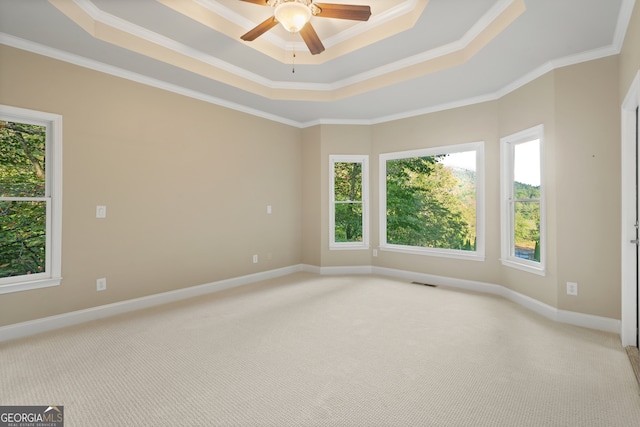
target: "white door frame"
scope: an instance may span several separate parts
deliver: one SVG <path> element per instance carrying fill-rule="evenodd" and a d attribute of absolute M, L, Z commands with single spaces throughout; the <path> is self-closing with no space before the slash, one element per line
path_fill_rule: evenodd
<path fill-rule="evenodd" d="M 622 215 L 621 232 L 622 236 L 621 245 L 621 282 L 622 287 L 621 294 L 622 298 L 621 305 L 621 340 L 623 346 L 636 345 L 636 325 L 638 320 L 636 316 L 640 317 L 639 298 L 636 289 L 636 245 L 629 242 L 635 238 L 636 203 L 635 199 L 636 187 L 636 109 L 640 103 L 640 70 L 636 76 L 622 104 L 621 118 L 622 124 L 621 134 L 622 138 L 621 147 L 621 179 Z"/>

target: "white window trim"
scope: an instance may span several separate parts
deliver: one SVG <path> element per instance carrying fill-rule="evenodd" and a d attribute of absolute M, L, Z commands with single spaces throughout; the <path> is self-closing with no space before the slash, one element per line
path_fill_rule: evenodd
<path fill-rule="evenodd" d="M 0 294 L 17 292 L 59 285 L 62 279 L 61 274 L 62 222 L 62 116 L 55 114 L 36 111 L 4 105 L 0 105 L 0 120 L 46 126 L 46 180 L 45 197 L 40 199 L 47 201 L 47 208 L 46 261 L 45 272 L 36 274 L 10 277 L 0 279 Z"/>
<path fill-rule="evenodd" d="M 369 168 L 368 163 L 369 159 L 368 155 L 330 155 L 329 160 L 329 195 L 330 199 L 329 206 L 329 246 L 330 250 L 369 250 Z M 363 212 L 362 225 L 362 242 L 335 242 L 335 163 L 342 163 L 340 162 L 351 163 L 362 163 L 362 208 Z"/>
<path fill-rule="evenodd" d="M 500 139 L 501 164 L 501 260 L 502 264 L 509 267 L 544 276 L 546 272 L 546 218 L 545 195 L 544 152 L 544 126 L 541 124 L 505 137 Z M 513 246 L 513 217 L 509 203 L 513 195 L 513 178 L 514 145 L 530 141 L 539 139 L 540 151 L 540 263 L 519 258 L 510 254 Z"/>
<path fill-rule="evenodd" d="M 485 261 L 485 216 L 484 193 L 485 189 L 484 166 L 484 142 L 480 141 L 440 147 L 379 154 L 379 226 L 380 250 L 394 252 L 478 261 Z M 387 234 L 386 207 L 386 161 L 391 160 L 462 152 L 465 151 L 476 151 L 476 252 L 451 249 L 431 248 L 392 244 L 387 243 L 386 238 Z"/>

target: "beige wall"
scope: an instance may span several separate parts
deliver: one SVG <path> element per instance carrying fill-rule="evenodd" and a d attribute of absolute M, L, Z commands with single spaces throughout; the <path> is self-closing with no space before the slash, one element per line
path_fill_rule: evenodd
<path fill-rule="evenodd" d="M 378 155 L 384 153 L 467 143 L 485 141 L 485 156 L 487 163 L 485 180 L 487 189 L 485 201 L 486 205 L 486 261 L 482 262 L 380 251 L 374 261 L 377 266 L 472 280 L 490 283 L 499 283 L 500 279 L 497 267 L 497 261 L 499 257 L 499 217 L 492 205 L 497 205 L 499 194 L 499 168 L 497 163 L 499 152 L 497 129 L 496 102 L 489 102 L 376 125 L 374 129 L 372 143 L 372 187 L 375 203 L 373 204 L 374 244 L 378 245 L 379 208 L 378 203 L 379 174 Z"/>
<path fill-rule="evenodd" d="M 322 184 L 321 180 L 322 154 L 321 127 L 316 126 L 304 129 L 302 150 L 303 154 L 302 165 L 303 198 L 302 215 L 302 223 L 303 227 L 302 240 L 302 262 L 309 265 L 318 266 L 322 265 L 322 243 L 321 202 Z"/>
<path fill-rule="evenodd" d="M 63 284 L 57 287 L 0 296 L 0 326 L 301 263 L 322 267 L 370 265 L 499 284 L 557 308 L 612 318 L 620 318 L 620 187 L 620 103 L 640 65 L 640 8 L 637 4 L 621 55 L 555 70 L 495 101 L 369 126 L 320 125 L 301 130 L 0 45 L 0 102 L 4 104 L 64 115 Z M 378 247 L 378 154 L 387 152 L 464 143 L 485 141 L 486 191 L 486 261 L 480 262 L 384 252 L 373 258 L 370 251 L 328 251 L 328 158 L 330 154 L 370 154 L 371 247 Z M 499 176 L 499 138 L 538 124 L 545 124 L 544 170 L 547 188 L 548 274 L 541 277 L 505 267 L 500 263 Z M 566 297 L 565 281 L 579 282 L 579 297 Z M 108 291 L 95 292 L 95 278 L 108 277 Z M 95 220 L 95 205 L 107 205 L 108 219 Z M 261 256 L 258 265 L 251 262 L 253 253 Z M 273 205 L 273 215 L 266 215 L 266 204 Z"/>
<path fill-rule="evenodd" d="M 0 296 L 0 325 L 4 325 L 296 264 L 301 263 L 301 130 L 139 84 L 0 45 L 0 103 L 63 115 L 63 280 L 61 286 Z M 95 205 L 107 205 L 108 218 L 102 220 L 95 219 Z M 108 290 L 96 293 L 95 279 L 107 277 Z M 260 263 L 252 264 L 252 254 L 259 254 Z M 273 205 L 273 215 L 266 215 L 267 204 Z"/>
<path fill-rule="evenodd" d="M 329 251 L 329 155 L 334 154 L 370 154 L 371 136 L 371 127 L 354 125 L 320 125 L 303 130 L 303 185 L 304 189 L 303 224 L 304 229 L 303 240 L 303 263 L 315 266 L 348 266 L 371 265 L 371 250 L 351 250 Z"/>
<path fill-rule="evenodd" d="M 555 141 L 557 224 L 558 282 L 558 308 L 620 319 L 621 275 L 620 231 L 621 225 L 620 171 L 621 167 L 620 102 L 618 94 L 618 57 L 610 57 L 556 70 L 556 124 Z M 578 297 L 566 295 L 566 281 L 579 282 L 579 293 Z"/>
<path fill-rule="evenodd" d="M 640 70 L 640 2 L 636 1 L 626 34 L 622 49 L 620 55 L 620 99 L 623 100 L 628 91 L 633 80 Z"/>
<path fill-rule="evenodd" d="M 545 189 L 546 227 L 546 272 L 545 277 L 506 267 L 500 267 L 500 275 L 504 286 L 553 306 L 557 306 L 557 220 L 556 216 L 557 208 L 556 198 L 557 194 L 555 159 L 556 146 L 555 131 L 556 127 L 555 110 L 555 72 L 546 74 L 511 93 L 503 97 L 498 101 L 499 127 L 499 137 L 504 137 L 540 124 L 544 125 L 544 135 L 542 164 Z"/>
<path fill-rule="evenodd" d="M 502 285 L 556 308 L 620 319 L 620 267 L 619 232 L 620 202 L 619 189 L 620 151 L 618 79 L 618 56 L 606 58 L 555 70 L 494 101 L 371 126 L 370 130 L 344 126 L 321 126 L 319 141 L 322 147 L 322 180 L 318 196 L 321 200 L 321 226 L 322 267 L 371 264 L 377 266 Z M 330 154 L 370 154 L 371 176 L 371 216 L 372 250 L 378 247 L 378 155 L 382 153 L 466 143 L 485 141 L 485 181 L 486 259 L 482 262 L 380 251 L 377 257 L 370 257 L 370 251 L 329 251 L 326 229 L 328 206 L 328 158 Z M 547 231 L 547 275 L 541 276 L 503 266 L 500 261 L 499 144 L 500 138 L 540 124 L 546 126 L 543 164 L 546 189 Z M 580 295 L 572 297 L 566 295 L 566 281 L 578 281 Z"/>
<path fill-rule="evenodd" d="M 363 154 L 368 155 L 370 150 L 372 130 L 370 126 L 346 125 L 323 125 L 321 129 L 321 151 L 320 196 L 321 204 L 320 217 L 321 221 L 319 225 L 321 230 L 322 266 L 354 266 L 371 265 L 371 250 L 329 250 L 329 158 L 330 154 Z"/>

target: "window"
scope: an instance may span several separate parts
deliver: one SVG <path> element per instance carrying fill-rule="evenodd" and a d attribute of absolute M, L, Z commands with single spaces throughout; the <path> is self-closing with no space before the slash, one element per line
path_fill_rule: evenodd
<path fill-rule="evenodd" d="M 62 117 L 57 115 L 0 105 L 0 294 L 58 285 L 61 279 L 61 191 Z"/>
<path fill-rule="evenodd" d="M 508 266 L 543 275 L 545 274 L 544 197 L 544 189 L 542 181 L 541 164 L 544 126 L 540 125 L 501 139 L 501 195 L 502 213 L 501 218 L 502 234 L 501 249 L 502 263 Z"/>
<path fill-rule="evenodd" d="M 369 245 L 368 204 L 368 156 L 360 155 L 331 155 L 330 160 L 330 249 L 368 249 Z"/>
<path fill-rule="evenodd" d="M 483 168 L 484 151 L 482 142 L 385 154 L 380 155 L 380 249 L 466 259 L 484 260 L 483 185 L 484 181 Z"/>

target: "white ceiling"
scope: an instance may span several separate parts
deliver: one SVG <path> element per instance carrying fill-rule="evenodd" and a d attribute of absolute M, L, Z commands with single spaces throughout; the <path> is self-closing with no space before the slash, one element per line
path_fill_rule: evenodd
<path fill-rule="evenodd" d="M 370 4 L 373 13 L 368 23 L 313 17 L 311 21 L 327 50 L 319 55 L 310 55 L 298 36 L 276 27 L 253 42 L 243 42 L 239 37 L 271 15 L 272 8 L 238 0 L 0 0 L 0 43 L 20 48 L 141 82 L 284 123 L 302 127 L 320 123 L 348 123 L 371 124 L 494 99 L 555 68 L 619 53 L 635 0 L 323 0 L 319 3 Z"/>

